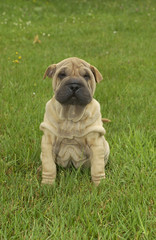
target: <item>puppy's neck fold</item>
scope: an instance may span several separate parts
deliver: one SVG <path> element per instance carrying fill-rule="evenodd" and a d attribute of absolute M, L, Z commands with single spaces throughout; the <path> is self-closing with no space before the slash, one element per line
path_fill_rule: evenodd
<path fill-rule="evenodd" d="M 57 105 L 56 109 L 59 116 L 60 120 L 70 120 L 74 122 L 77 122 L 81 120 L 84 114 L 86 106 L 74 105 L 61 105 L 57 100 L 56 103 L 56 107 Z"/>

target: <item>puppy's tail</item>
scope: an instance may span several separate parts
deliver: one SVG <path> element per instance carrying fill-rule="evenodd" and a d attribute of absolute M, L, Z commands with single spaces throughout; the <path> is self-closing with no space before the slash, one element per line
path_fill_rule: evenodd
<path fill-rule="evenodd" d="M 104 118 L 102 118 L 102 122 L 111 122 L 111 120 Z"/>

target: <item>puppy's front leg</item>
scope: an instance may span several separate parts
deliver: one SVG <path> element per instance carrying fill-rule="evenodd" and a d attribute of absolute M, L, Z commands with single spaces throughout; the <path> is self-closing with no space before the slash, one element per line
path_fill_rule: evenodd
<path fill-rule="evenodd" d="M 53 184 L 55 182 L 56 174 L 56 165 L 52 156 L 52 136 L 46 132 L 44 132 L 44 135 L 42 137 L 41 150 L 42 150 L 41 154 L 42 168 L 42 184 Z"/>
<path fill-rule="evenodd" d="M 105 178 L 105 166 L 107 162 L 109 154 L 109 146 L 107 142 L 104 137 L 105 136 L 100 136 L 99 132 L 95 134 L 91 133 L 90 135 L 89 133 L 87 140 L 90 145 L 91 151 L 92 149 L 91 166 L 91 174 L 92 180 L 96 186 L 98 186 L 101 180 Z"/>

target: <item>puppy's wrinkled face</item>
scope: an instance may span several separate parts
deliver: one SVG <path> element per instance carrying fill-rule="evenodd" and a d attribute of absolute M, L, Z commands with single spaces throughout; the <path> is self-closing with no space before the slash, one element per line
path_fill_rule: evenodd
<path fill-rule="evenodd" d="M 86 105 L 91 102 L 93 93 L 92 85 L 94 85 L 92 83 L 94 77 L 90 69 L 83 65 L 82 63 L 78 62 L 71 61 L 67 63 L 69 64 L 64 64 L 60 67 L 56 73 L 56 83 L 55 96 L 56 100 L 63 104 L 82 105 Z"/>
<path fill-rule="evenodd" d="M 102 80 L 102 76 L 99 71 L 88 63 L 83 60 L 73 57 L 75 58 L 69 58 L 62 61 L 60 63 L 49 66 L 45 73 L 44 78 L 47 76 L 52 77 L 53 77 L 53 87 L 55 95 L 56 100 L 62 104 L 63 105 L 79 105 L 84 106 L 91 102 L 96 86 L 96 82 L 98 82 Z"/>

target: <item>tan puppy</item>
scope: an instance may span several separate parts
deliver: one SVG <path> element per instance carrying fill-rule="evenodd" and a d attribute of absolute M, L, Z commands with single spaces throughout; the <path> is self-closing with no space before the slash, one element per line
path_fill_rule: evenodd
<path fill-rule="evenodd" d="M 47 76 L 53 79 L 53 89 L 55 94 L 51 100 L 47 102 L 46 109 L 43 122 L 41 123 L 40 128 L 44 133 L 41 146 L 42 150 L 41 156 L 42 164 L 42 184 L 53 184 L 56 177 L 56 164 L 65 167 L 69 166 L 72 164 L 77 168 L 83 165 L 91 167 L 91 175 L 93 182 L 97 185 L 99 184 L 101 179 L 105 178 L 105 166 L 107 162 L 110 150 L 107 142 L 104 137 L 105 131 L 102 125 L 100 109 L 100 105 L 93 97 L 97 83 L 98 83 L 102 80 L 102 76 L 99 71 L 88 63 L 81 59 L 74 57 L 63 60 L 57 64 L 50 65 L 44 74 L 44 78 Z"/>

